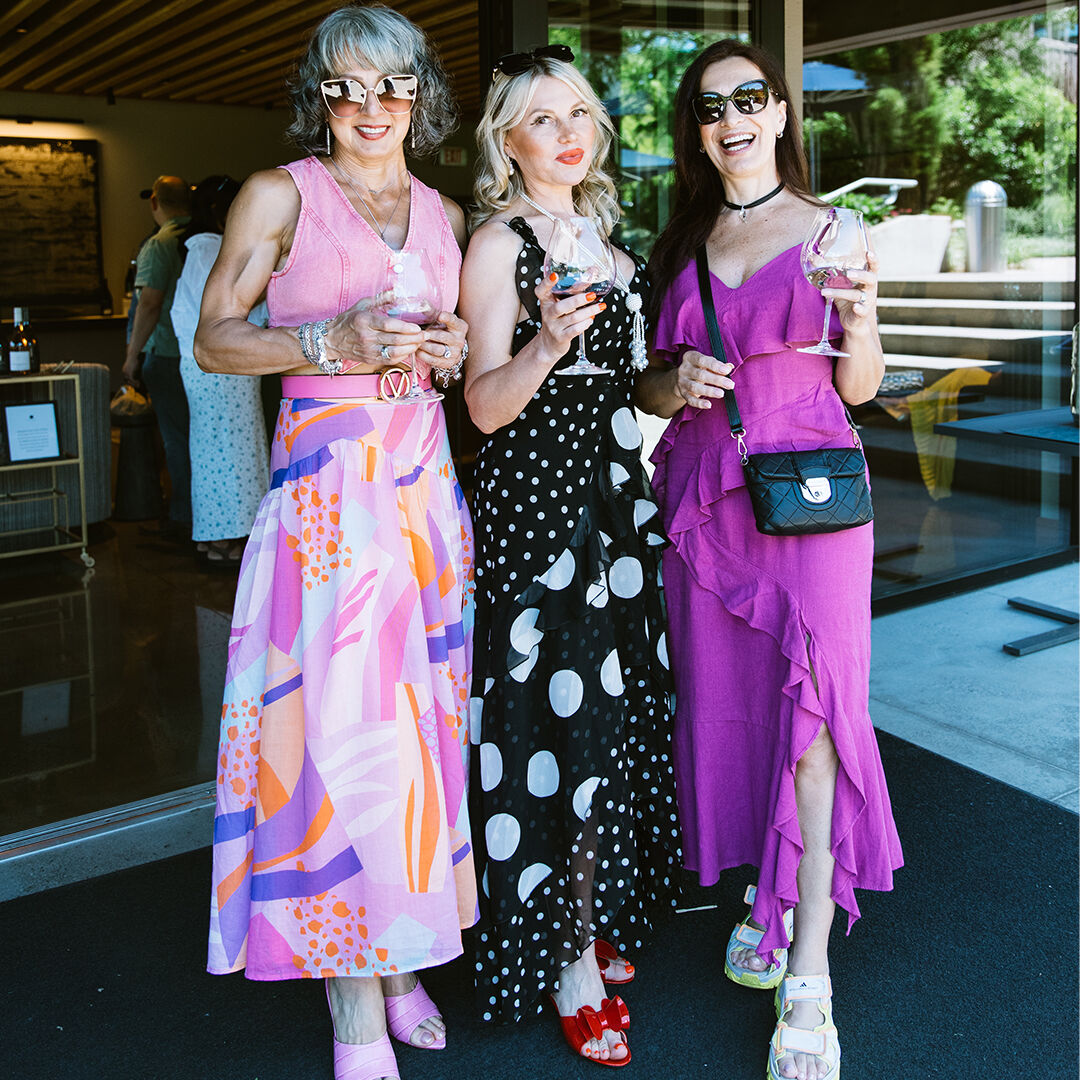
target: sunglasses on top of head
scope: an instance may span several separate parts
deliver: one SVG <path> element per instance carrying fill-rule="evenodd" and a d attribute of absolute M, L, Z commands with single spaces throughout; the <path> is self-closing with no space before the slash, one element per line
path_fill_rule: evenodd
<path fill-rule="evenodd" d="M 509 77 L 524 73 L 531 68 L 538 67 L 544 59 L 552 59 L 572 63 L 575 58 L 572 49 L 568 46 L 560 44 L 548 44 L 526 52 L 509 53 L 499 57 L 495 62 L 492 72 L 492 78 L 501 73 Z"/>
<path fill-rule="evenodd" d="M 364 108 L 368 93 L 374 93 L 381 108 L 388 113 L 405 113 L 411 109 L 415 101 L 418 84 L 417 76 L 409 74 L 385 75 L 370 89 L 355 79 L 344 77 L 325 80 L 319 85 L 327 108 L 334 117 L 342 119 L 351 119 Z"/>
<path fill-rule="evenodd" d="M 739 85 L 728 96 L 712 91 L 705 91 L 694 96 L 691 100 L 691 106 L 698 124 L 707 125 L 719 122 L 723 117 L 729 100 L 740 113 L 751 115 L 764 109 L 768 103 L 770 93 L 775 93 L 764 79 L 754 79 Z"/>

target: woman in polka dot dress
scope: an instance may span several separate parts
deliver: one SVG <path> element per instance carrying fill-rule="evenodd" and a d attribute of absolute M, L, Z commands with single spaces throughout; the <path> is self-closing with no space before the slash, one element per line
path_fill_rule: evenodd
<path fill-rule="evenodd" d="M 665 618 L 658 563 L 665 540 L 640 459 L 641 437 L 630 403 L 635 313 L 646 285 L 642 260 L 619 247 L 619 283 L 603 304 L 590 294 L 556 300 L 540 269 L 555 219 L 584 213 L 609 233 L 618 215 L 614 184 L 601 167 L 613 133 L 604 108 L 561 46 L 502 58 L 477 135 L 481 148 L 474 232 L 463 268 L 461 309 L 471 328 L 465 391 L 471 417 L 488 436 L 476 465 L 477 614 L 471 717 L 471 810 L 485 921 L 476 941 L 477 979 L 484 1019 L 515 1019 L 542 1006 L 542 992 L 552 989 L 568 1043 L 582 1055 L 611 1066 L 629 1062 L 626 1005 L 606 993 L 603 982 L 626 983 L 634 971 L 611 944 L 639 947 L 646 931 L 645 902 L 669 894 L 679 857 L 672 770 Z M 589 357 L 612 374 L 558 377 L 556 369 L 570 365 L 574 338 L 587 333 Z"/>

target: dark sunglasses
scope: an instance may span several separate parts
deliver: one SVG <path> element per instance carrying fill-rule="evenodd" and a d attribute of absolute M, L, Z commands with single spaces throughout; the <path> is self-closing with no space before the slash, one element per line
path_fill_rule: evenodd
<path fill-rule="evenodd" d="M 698 124 L 707 125 L 719 122 L 723 117 L 729 100 L 741 113 L 750 115 L 761 111 L 767 106 L 772 89 L 764 79 L 754 79 L 737 86 L 729 96 L 710 91 L 699 93 L 691 99 L 691 106 Z"/>
<path fill-rule="evenodd" d="M 506 54 L 497 59 L 492 71 L 492 79 L 499 72 L 508 76 L 518 75 L 535 66 L 543 59 L 553 59 L 572 63 L 575 55 L 569 46 L 558 44 L 549 44 L 529 51 Z"/>

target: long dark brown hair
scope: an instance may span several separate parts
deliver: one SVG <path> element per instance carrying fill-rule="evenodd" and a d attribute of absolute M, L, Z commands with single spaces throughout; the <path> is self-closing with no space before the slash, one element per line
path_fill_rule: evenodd
<path fill-rule="evenodd" d="M 816 202 L 810 191 L 807 166 L 799 122 L 791 103 L 791 94 L 780 64 L 771 54 L 756 46 L 733 39 L 724 39 L 711 44 L 698 55 L 682 77 L 675 100 L 674 133 L 675 186 L 674 213 L 654 246 L 649 265 L 652 288 L 650 296 L 650 321 L 654 323 L 665 294 L 677 276 L 711 232 L 725 194 L 722 178 L 708 156 L 700 152 L 699 128 L 691 107 L 691 99 L 698 93 L 703 75 L 709 65 L 733 57 L 745 58 L 757 66 L 779 99 L 788 103 L 784 137 L 776 142 L 776 158 L 779 177 L 791 192 Z"/>

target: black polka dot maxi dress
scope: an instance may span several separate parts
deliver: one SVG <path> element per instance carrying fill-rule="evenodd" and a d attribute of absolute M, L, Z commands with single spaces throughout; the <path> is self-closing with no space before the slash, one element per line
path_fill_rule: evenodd
<path fill-rule="evenodd" d="M 483 1019 L 514 1020 L 543 1007 L 542 992 L 555 990 L 559 971 L 597 936 L 629 951 L 640 946 L 647 930 L 646 903 L 671 897 L 680 854 L 672 769 L 669 676 L 660 564 L 665 538 L 651 489 L 640 461 L 641 435 L 631 407 L 630 320 L 625 291 L 615 289 L 587 337 L 589 358 L 615 374 L 565 377 L 550 373 L 518 418 L 489 437 L 477 457 L 474 516 L 477 547 L 477 615 L 471 709 L 472 754 L 470 795 L 483 919 L 475 938 L 479 1006 Z M 516 268 L 518 295 L 532 317 L 516 325 L 512 345 L 515 354 L 540 330 L 535 289 L 541 279 L 542 250 L 524 218 L 508 222 L 524 241 Z M 631 291 L 645 292 L 644 265 L 636 256 Z M 576 344 L 558 366 L 573 362 Z"/>

